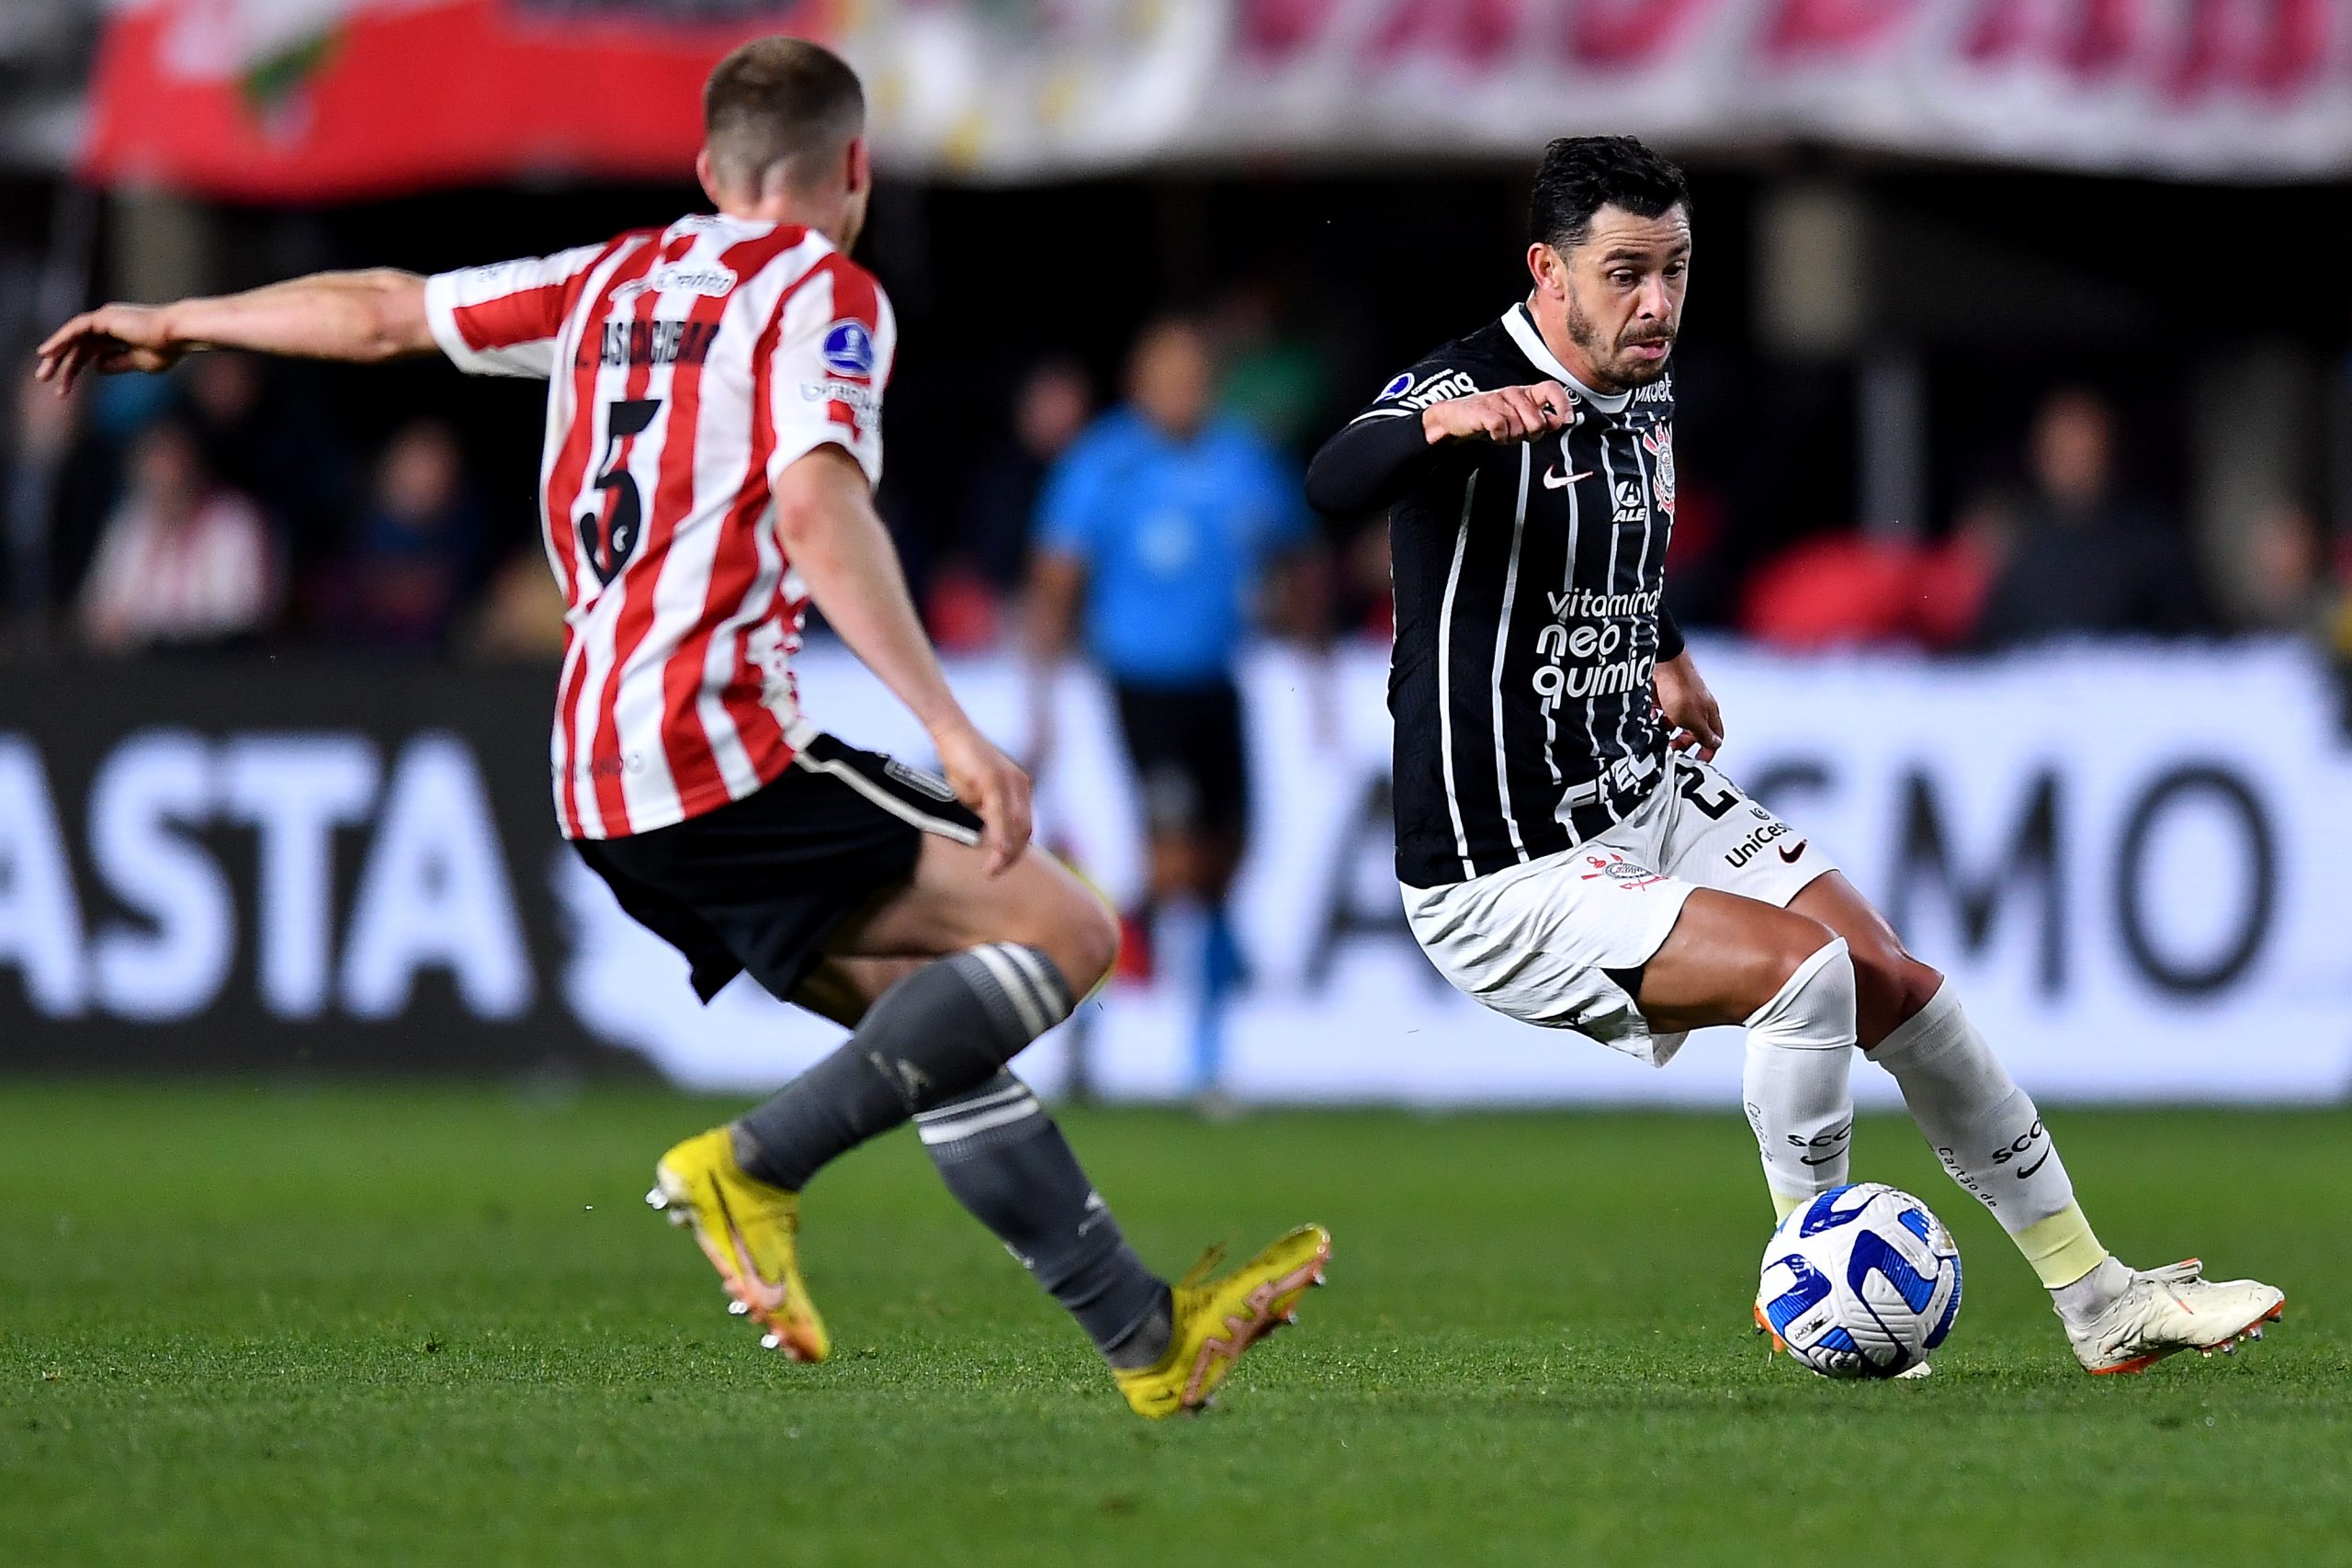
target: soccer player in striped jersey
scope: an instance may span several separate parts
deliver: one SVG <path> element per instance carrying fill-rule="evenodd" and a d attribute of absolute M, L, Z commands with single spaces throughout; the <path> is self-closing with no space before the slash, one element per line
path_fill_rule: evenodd
<path fill-rule="evenodd" d="M 1387 508 L 1397 613 L 1392 689 L 1398 874 L 1409 923 L 1428 955 L 1456 987 L 1510 1017 L 1584 1034 L 1662 1066 L 1694 1027 L 1746 1024 L 1745 1100 L 1775 1206 L 1783 1214 L 1847 1180 L 1852 1111 L 1847 1078 L 1857 1044 L 1895 1077 L 1913 1115 L 1955 1180 L 1989 1208 L 2041 1277 L 2080 1361 L 2091 1372 L 2132 1371 L 2180 1348 L 2226 1348 L 2279 1311 L 2281 1293 L 2256 1281 L 2205 1281 L 2196 1263 L 2130 1270 L 2098 1245 L 2038 1111 L 1968 1021 L 1950 983 L 1910 954 L 1826 855 L 1713 767 L 1723 719 L 1661 598 L 1676 491 L 1671 355 L 1693 251 L 1690 205 L 1681 172 L 1632 138 L 1577 138 L 1548 147 L 1530 204 L 1529 293 L 1499 317 L 1399 373 L 1313 460 L 1308 497 L 1335 513 Z"/>
<path fill-rule="evenodd" d="M 1204 1405 L 1248 1345 L 1289 1316 L 1329 1254 L 1321 1227 L 1302 1226 L 1227 1275 L 1168 1284 L 1137 1259 L 1051 1119 L 1006 1064 L 1098 984 L 1113 961 L 1116 930 L 1098 898 L 1030 841 L 1029 779 L 976 728 L 946 685 L 872 502 L 896 330 L 888 298 L 850 256 L 872 189 L 862 86 L 843 62 L 813 43 L 771 37 L 737 49 L 709 76 L 697 175 L 717 210 L 573 250 L 427 277 L 393 271 L 318 275 L 231 297 L 101 309 L 70 321 L 41 346 L 40 374 L 66 389 L 82 371 L 164 370 L 191 349 L 222 347 L 363 363 L 439 351 L 465 371 L 548 382 L 539 502 L 549 563 L 568 599 L 567 644 L 550 744 L 555 807 L 563 831 L 633 917 L 681 950 L 706 1000 L 738 974 L 851 1028 L 851 1039 L 759 1107 L 662 1155 L 650 1201 L 688 1227 L 767 1345 L 800 1360 L 824 1358 L 830 1340 L 796 1262 L 800 1190 L 831 1159 L 910 1119 L 950 1189 L 1080 1321 L 1136 1412 L 1153 1417 Z M 809 603 L 930 731 L 944 780 L 830 739 L 804 714 L 792 662 Z"/>

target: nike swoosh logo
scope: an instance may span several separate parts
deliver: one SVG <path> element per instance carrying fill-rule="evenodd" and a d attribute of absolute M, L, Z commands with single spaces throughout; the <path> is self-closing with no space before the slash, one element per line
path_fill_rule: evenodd
<path fill-rule="evenodd" d="M 1573 472 L 1564 477 L 1560 476 L 1556 468 L 1548 468 L 1542 477 L 1544 487 L 1554 489 L 1565 488 L 1575 481 L 1591 477 L 1591 471 Z"/>
<path fill-rule="evenodd" d="M 1846 1151 L 1841 1150 L 1817 1157 L 1806 1156 L 1800 1161 L 1804 1165 L 1809 1167 L 1820 1165 L 1841 1156 Z"/>
<path fill-rule="evenodd" d="M 1802 855 L 1810 840 L 1800 840 L 1792 847 L 1780 847 L 1777 852 L 1785 863 L 1794 863 Z"/>
<path fill-rule="evenodd" d="M 2030 1167 L 2016 1172 L 2017 1179 L 2022 1180 L 2029 1178 L 2041 1168 L 2047 1162 L 2054 1149 L 2054 1145 L 2050 1148 L 2046 1148 L 2044 1154 Z"/>

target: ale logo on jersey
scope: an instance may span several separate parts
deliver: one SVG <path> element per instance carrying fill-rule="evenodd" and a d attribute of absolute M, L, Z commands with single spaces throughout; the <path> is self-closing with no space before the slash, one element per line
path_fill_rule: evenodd
<path fill-rule="evenodd" d="M 1676 479 L 1672 424 L 1661 423 L 1644 434 L 1641 439 L 1643 447 L 1652 456 L 1652 482 L 1657 509 L 1671 518 L 1675 511 Z"/>
<path fill-rule="evenodd" d="M 876 349 L 872 333 L 864 323 L 853 319 L 844 319 L 831 324 L 823 340 L 821 352 L 824 364 L 834 374 L 854 376 L 870 376 L 876 366 Z"/>

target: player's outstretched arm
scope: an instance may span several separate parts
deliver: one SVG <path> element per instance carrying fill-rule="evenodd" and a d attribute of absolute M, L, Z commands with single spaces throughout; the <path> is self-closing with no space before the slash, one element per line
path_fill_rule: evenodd
<path fill-rule="evenodd" d="M 230 296 L 191 299 L 156 306 L 109 304 L 70 320 L 40 346 L 36 375 L 65 394 L 83 373 L 161 372 L 190 351 L 213 348 L 368 364 L 435 350 L 424 306 L 424 279 L 392 268 L 366 271 L 318 274 Z"/>
<path fill-rule="evenodd" d="M 951 692 L 910 599 L 894 547 L 872 503 L 869 481 L 854 458 L 839 447 L 826 444 L 791 463 L 774 488 L 779 537 L 815 604 L 850 649 L 927 728 L 950 785 L 984 820 L 982 849 L 991 875 L 1018 861 L 1031 836 L 1030 780 L 1021 768 L 979 733 Z"/>
<path fill-rule="evenodd" d="M 1564 428 L 1573 420 L 1573 405 L 1564 386 L 1546 380 L 1437 401 L 1421 411 L 1375 405 L 1329 439 L 1311 460 L 1306 479 L 1306 497 L 1320 511 L 1340 515 L 1364 512 L 1392 502 L 1436 448 L 1458 440 L 1509 443 L 1531 440 Z"/>

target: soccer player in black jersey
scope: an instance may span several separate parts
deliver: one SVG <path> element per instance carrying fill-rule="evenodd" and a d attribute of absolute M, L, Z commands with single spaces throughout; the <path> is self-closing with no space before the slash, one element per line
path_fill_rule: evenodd
<path fill-rule="evenodd" d="M 1781 1214 L 1848 1180 L 1851 1058 L 1857 1045 L 1896 1077 L 1908 1108 L 1954 1179 L 1989 1208 L 2043 1280 L 2080 1361 L 2090 1372 L 2134 1371 L 2176 1350 L 2229 1346 L 2279 1313 L 2281 1292 L 2257 1281 L 2206 1281 L 2195 1262 L 2137 1272 L 2098 1243 L 2039 1113 L 1964 1016 L 1951 985 L 1911 954 L 1819 846 L 1797 833 L 1713 767 L 1723 719 L 1660 596 L 1676 491 L 1671 353 L 1680 325 L 1694 245 L 1690 200 L 1680 171 L 1632 138 L 1570 138 L 1548 146 L 1530 203 L 1529 293 L 1494 321 L 1402 370 L 1313 460 L 1308 498 L 1329 513 L 1388 510 L 1397 620 L 1391 679 L 1398 879 L 1412 931 L 1454 986 L 1508 1016 L 1586 1035 L 1662 1066 L 1691 1028 L 1743 1023 L 1748 1031 L 1743 1096 Z"/>

